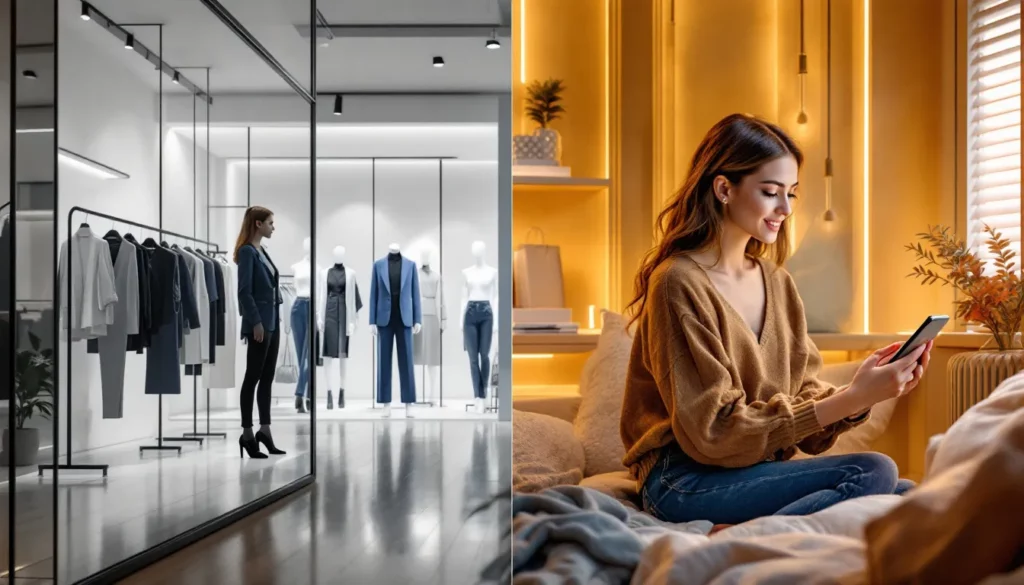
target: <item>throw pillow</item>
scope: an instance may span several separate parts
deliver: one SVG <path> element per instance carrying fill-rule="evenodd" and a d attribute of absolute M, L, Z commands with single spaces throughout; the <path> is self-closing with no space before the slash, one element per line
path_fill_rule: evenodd
<path fill-rule="evenodd" d="M 583 448 L 573 435 L 572 423 L 543 414 L 515 410 L 513 414 L 513 487 L 515 491 L 534 492 L 557 485 L 577 485 L 582 479 L 585 462 Z"/>
<path fill-rule="evenodd" d="M 631 332 L 627 330 L 628 319 L 623 315 L 604 310 L 602 314 L 603 326 L 597 347 L 587 361 L 581 376 L 580 389 L 581 402 L 574 424 L 574 432 L 584 449 L 586 460 L 585 477 L 625 470 L 622 462 L 625 452 L 620 436 L 619 426 L 629 358 L 633 341 Z"/>

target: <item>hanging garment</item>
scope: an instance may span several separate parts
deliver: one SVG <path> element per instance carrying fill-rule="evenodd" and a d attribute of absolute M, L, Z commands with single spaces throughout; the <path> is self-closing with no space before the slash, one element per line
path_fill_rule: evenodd
<path fill-rule="evenodd" d="M 327 270 L 321 305 L 324 317 L 323 346 L 323 357 L 347 358 L 349 351 L 349 325 L 357 324 L 357 313 L 362 307 L 362 302 L 356 281 L 355 272 L 342 264 L 336 264 Z"/>
<path fill-rule="evenodd" d="M 108 326 L 114 321 L 114 306 L 117 301 L 114 273 L 108 243 L 94 236 L 89 226 L 84 225 L 71 237 L 70 257 L 67 240 L 62 244 L 58 270 L 60 286 L 60 315 L 62 339 L 81 340 L 106 335 Z M 68 267 L 72 270 L 70 303 L 68 297 Z"/>
<path fill-rule="evenodd" d="M 150 345 L 146 350 L 146 371 L 145 394 L 181 394 L 179 351 L 184 308 L 182 291 L 188 288 L 182 286 L 183 282 L 188 286 L 187 271 L 182 279 L 182 260 L 176 252 L 158 245 L 151 238 L 143 242 L 150 259 L 150 280 L 153 328 Z"/>
<path fill-rule="evenodd" d="M 215 259 L 211 259 L 215 270 L 215 276 L 217 296 L 216 317 L 216 331 L 215 346 L 225 346 L 226 342 L 226 313 L 227 301 L 225 291 L 225 274 L 224 276 L 225 265 Z"/>
<path fill-rule="evenodd" d="M 190 321 L 190 330 L 186 332 L 181 354 L 181 364 L 199 365 L 208 360 L 208 353 L 206 349 L 209 343 L 209 334 L 206 328 L 209 321 L 210 306 L 205 274 L 205 267 L 201 259 L 189 252 L 178 250 L 188 264 L 187 268 L 192 281 L 193 293 L 198 309 L 199 316 L 197 324 Z"/>
<path fill-rule="evenodd" d="M 141 354 L 144 347 L 148 347 L 152 329 L 152 317 L 150 277 L 150 256 L 142 245 L 136 240 L 132 234 L 126 234 L 123 239 L 134 245 L 136 250 L 138 271 L 139 307 L 139 331 L 137 335 L 129 335 L 126 349 Z"/>
<path fill-rule="evenodd" d="M 119 300 L 114 309 L 114 321 L 108 328 L 107 335 L 97 340 L 99 353 L 103 404 L 102 408 L 103 418 L 121 418 L 123 414 L 123 399 L 127 340 L 129 335 L 137 334 L 139 330 L 139 312 L 138 268 L 136 250 L 133 244 L 120 239 L 115 232 L 106 235 L 114 262 L 114 270 L 117 295 Z"/>
<path fill-rule="evenodd" d="M 203 324 L 204 329 L 208 332 L 208 342 L 204 356 L 206 362 L 211 363 L 215 363 L 216 344 L 217 336 L 216 322 L 218 296 L 216 279 L 217 271 L 213 264 L 213 261 L 201 254 L 196 254 L 197 258 L 203 263 L 206 287 L 209 301 L 209 315 L 207 320 Z"/>
<path fill-rule="evenodd" d="M 197 296 L 197 291 L 193 275 L 194 265 L 184 251 L 170 247 L 170 251 L 176 256 L 180 295 L 181 310 L 178 312 L 180 325 L 183 330 L 183 334 L 179 339 L 179 343 L 183 342 L 184 334 L 201 326 L 199 307 Z M 168 248 L 163 243 L 163 247 Z"/>
<path fill-rule="evenodd" d="M 414 363 L 418 365 L 441 366 L 441 334 L 446 321 L 446 309 L 443 291 L 443 284 L 439 273 L 428 266 L 420 267 L 419 275 L 423 323 L 420 333 L 414 336 Z"/>
<path fill-rule="evenodd" d="M 237 320 L 238 310 L 234 294 L 227 294 L 223 297 L 225 304 L 225 335 L 223 347 L 218 351 L 220 359 L 206 369 L 206 386 L 210 388 L 223 389 L 236 387 L 236 358 L 238 334 L 238 324 Z M 235 272 L 233 267 L 219 262 L 222 273 L 224 290 L 229 291 L 235 291 L 237 286 Z"/>

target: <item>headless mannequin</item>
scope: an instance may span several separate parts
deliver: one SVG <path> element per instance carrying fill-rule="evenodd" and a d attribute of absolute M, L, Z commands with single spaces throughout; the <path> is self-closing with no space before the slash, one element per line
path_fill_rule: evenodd
<path fill-rule="evenodd" d="M 440 374 L 440 366 L 429 365 L 424 367 L 426 368 L 426 374 L 424 382 L 424 402 L 433 403 L 433 397 L 435 392 L 439 390 Z M 422 268 L 428 271 L 432 270 L 431 266 L 432 258 L 431 250 L 425 249 L 421 254 L 421 264 Z M 440 331 L 443 333 L 446 321 L 442 318 L 440 321 Z M 440 344 L 440 338 L 435 341 Z"/>
<path fill-rule="evenodd" d="M 297 298 L 310 299 L 312 287 L 313 273 L 310 256 L 311 248 L 311 240 L 308 236 L 303 241 L 304 258 L 291 266 L 295 285 Z M 312 407 L 308 394 L 308 379 L 307 381 L 304 396 L 296 395 L 295 402 L 295 407 L 298 413 L 304 414 Z M 309 376 L 315 375 L 315 369 L 312 348 L 308 347 L 306 353 L 306 366 Z M 298 342 L 296 346 L 297 354 L 301 355 L 301 351 Z M 316 274 L 320 273 L 321 269 L 317 265 Z M 318 318 L 314 317 L 314 322 L 319 322 Z M 291 328 L 294 330 L 294 323 Z"/>
<path fill-rule="evenodd" d="M 332 392 L 335 387 L 339 390 L 338 399 L 338 408 L 345 408 L 344 391 L 346 387 L 347 371 L 347 357 L 336 358 L 323 356 L 324 364 L 327 380 L 328 409 L 333 409 L 333 399 Z M 357 315 L 346 315 L 346 334 L 350 337 L 355 333 Z M 345 250 L 344 246 L 336 246 L 333 251 L 334 264 L 344 264 Z M 319 314 L 319 328 L 322 333 L 325 329 L 323 319 L 326 319 L 325 310 L 321 310 Z M 323 302 L 326 303 L 326 285 L 327 279 L 325 270 L 323 279 L 324 283 Z"/>
<path fill-rule="evenodd" d="M 475 264 L 463 270 L 464 283 L 460 307 L 459 319 L 460 330 L 464 330 L 466 311 L 468 304 L 475 301 L 487 301 L 490 305 L 492 312 L 491 348 L 488 348 L 488 355 L 496 345 L 496 340 L 498 304 L 498 274 L 496 269 L 488 265 L 485 260 L 486 246 L 482 241 L 474 241 L 471 250 Z M 475 408 L 477 413 L 481 414 L 485 413 L 485 398 L 475 397 Z"/>
<path fill-rule="evenodd" d="M 391 243 L 389 246 L 389 254 L 400 254 L 401 252 L 399 244 L 395 243 Z M 385 404 L 382 418 L 391 418 L 391 404 Z M 406 405 L 406 418 L 413 418 L 412 411 L 412 403 Z M 418 334 L 421 329 L 421 323 L 414 323 L 412 330 L 413 334 Z M 370 327 L 371 333 L 375 336 L 379 335 L 376 325 L 371 324 Z"/>

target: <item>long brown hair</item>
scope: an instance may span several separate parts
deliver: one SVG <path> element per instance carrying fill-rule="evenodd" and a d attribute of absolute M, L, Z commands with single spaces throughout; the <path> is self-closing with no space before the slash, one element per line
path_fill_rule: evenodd
<path fill-rule="evenodd" d="M 660 264 L 669 258 L 687 253 L 705 251 L 720 244 L 724 220 L 722 204 L 713 194 L 713 180 L 722 175 L 734 185 L 766 163 L 786 155 L 794 156 L 799 167 L 803 162 L 803 155 L 796 143 L 778 126 L 750 115 L 731 114 L 718 122 L 709 130 L 695 151 L 688 174 L 683 184 L 658 217 L 656 227 L 656 245 L 645 255 L 635 280 L 635 296 L 626 309 L 633 311 L 630 323 L 636 321 L 645 308 L 651 275 Z M 751 237 L 745 252 L 751 257 L 768 257 L 781 266 L 789 255 L 788 221 L 783 221 L 775 244 L 768 245 Z"/>
<path fill-rule="evenodd" d="M 244 215 L 239 233 L 235 244 L 233 256 L 234 261 L 237 265 L 239 258 L 239 252 L 242 247 L 250 242 L 257 233 L 257 222 L 266 221 L 269 217 L 273 215 L 272 211 L 266 208 L 258 206 L 252 206 L 247 209 Z"/>

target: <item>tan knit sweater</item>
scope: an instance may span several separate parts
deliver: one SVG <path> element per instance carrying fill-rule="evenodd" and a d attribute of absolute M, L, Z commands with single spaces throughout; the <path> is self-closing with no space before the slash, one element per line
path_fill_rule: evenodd
<path fill-rule="evenodd" d="M 659 449 L 675 441 L 688 456 L 701 463 L 726 467 L 743 467 L 769 460 L 783 460 L 792 457 L 798 449 L 814 455 L 829 449 L 841 433 L 867 420 L 868 415 L 837 422 L 824 429 L 818 424 L 814 402 L 841 390 L 816 378 L 822 363 L 819 353 L 807 334 L 804 307 L 789 273 L 767 260 L 759 259 L 766 283 L 766 312 L 760 340 L 734 308 L 718 292 L 706 272 L 686 255 L 669 259 L 657 267 L 650 280 L 646 307 L 639 319 L 630 358 L 620 428 L 626 454 L 623 461 L 641 486 L 658 458 Z"/>

